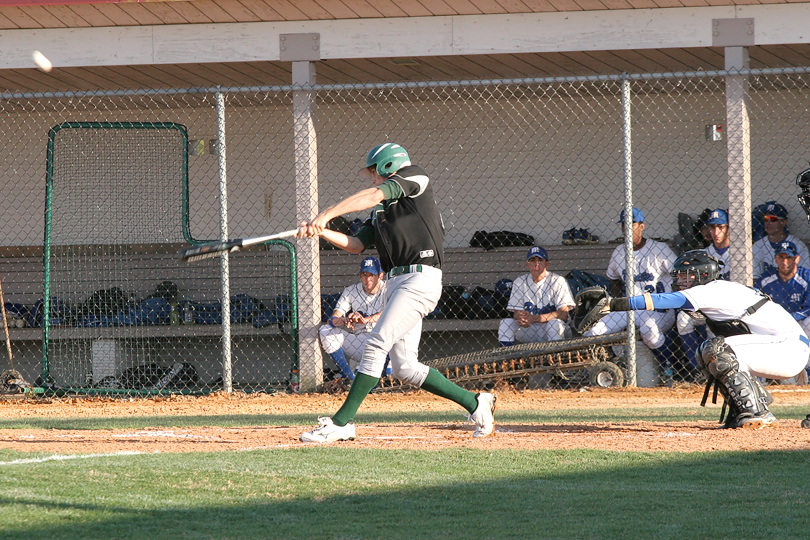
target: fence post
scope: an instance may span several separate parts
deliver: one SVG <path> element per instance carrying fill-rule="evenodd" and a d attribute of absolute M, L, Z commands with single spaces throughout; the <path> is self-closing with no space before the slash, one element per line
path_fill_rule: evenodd
<path fill-rule="evenodd" d="M 323 381 L 323 360 L 319 344 L 318 329 L 321 317 L 320 308 L 320 274 L 319 241 L 315 239 L 297 241 L 297 274 L 299 309 L 299 370 L 301 391 L 312 390 Z M 295 180 L 296 184 L 296 214 L 298 221 L 308 221 L 319 213 L 318 185 L 317 141 L 314 123 L 314 90 L 304 88 L 296 88 L 293 92 Z M 292 66 L 292 78 L 294 87 L 306 87 L 315 84 L 315 63 L 311 61 L 293 61 Z"/>
<path fill-rule="evenodd" d="M 230 321 L 230 293 L 229 256 L 227 251 L 220 256 L 221 301 L 222 325 L 222 378 L 223 390 L 228 393 L 232 392 L 231 330 Z M 219 182 L 220 216 L 220 240 L 225 241 L 229 238 L 228 219 L 227 178 L 225 132 L 225 107 L 224 96 L 222 92 L 216 92 L 217 125 L 217 147 Z"/>
<path fill-rule="evenodd" d="M 633 240 L 633 186 L 631 114 L 631 99 L 630 82 L 629 78 L 622 78 L 622 114 L 624 173 L 624 217 L 625 235 L 624 239 L 625 251 L 625 285 L 628 296 L 632 293 L 635 273 L 634 249 Z M 626 312 L 627 322 L 627 344 L 625 348 L 625 357 L 627 364 L 627 385 L 634 388 L 637 383 L 635 313 L 631 310 Z"/>
<path fill-rule="evenodd" d="M 749 79 L 748 75 L 727 75 L 725 79 L 726 85 L 727 145 L 729 214 L 729 228 L 735 232 L 730 237 L 729 253 L 730 273 L 730 280 L 749 286 L 753 283 L 752 227 L 751 216 L 751 162 L 749 106 L 748 99 Z M 725 47 L 725 67 L 727 71 L 748 69 L 749 57 L 747 46 Z"/>

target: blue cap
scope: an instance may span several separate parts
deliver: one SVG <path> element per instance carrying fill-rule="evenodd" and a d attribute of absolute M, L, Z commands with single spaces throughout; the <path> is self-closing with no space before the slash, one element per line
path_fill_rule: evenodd
<path fill-rule="evenodd" d="M 773 201 L 768 201 L 763 205 L 762 211 L 764 216 L 774 216 L 780 219 L 788 219 L 788 212 L 786 208 L 782 205 Z"/>
<path fill-rule="evenodd" d="M 644 223 L 644 215 L 643 211 L 633 206 L 632 215 L 634 223 Z M 620 218 L 618 222 L 619 224 L 624 223 L 625 217 L 625 212 L 623 209 L 620 214 Z"/>
<path fill-rule="evenodd" d="M 373 274 L 378 274 L 382 273 L 381 263 L 377 257 L 369 256 L 362 260 L 360 266 L 360 273 L 366 272 Z"/>
<path fill-rule="evenodd" d="M 794 258 L 798 253 L 797 249 L 794 243 L 788 241 L 780 242 L 775 250 L 775 255 L 782 254 L 786 254 Z"/>
<path fill-rule="evenodd" d="M 719 209 L 712 210 L 707 219 L 706 222 L 707 225 L 729 225 L 729 217 L 727 212 L 723 209 L 717 208 Z"/>
<path fill-rule="evenodd" d="M 527 261 L 534 257 L 538 257 L 545 260 L 549 259 L 547 251 L 543 247 L 535 246 L 530 248 L 531 249 L 527 252 L 526 259 Z"/>

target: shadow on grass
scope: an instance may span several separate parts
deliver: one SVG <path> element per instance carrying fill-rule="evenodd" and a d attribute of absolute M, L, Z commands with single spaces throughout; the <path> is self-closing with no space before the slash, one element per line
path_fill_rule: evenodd
<path fill-rule="evenodd" d="M 13 474 L 20 487 L 26 484 L 22 469 L 8 469 L 0 496 L 0 537 L 5 540 L 56 539 L 227 539 L 305 538 L 309 539 L 560 538 L 653 539 L 760 538 L 799 539 L 808 537 L 806 467 L 810 452 L 776 452 L 689 454 L 538 451 L 534 452 L 461 450 L 430 452 L 400 452 L 319 448 L 214 455 L 138 456 L 86 465 L 90 472 L 61 474 L 59 465 L 39 468 L 40 472 L 53 474 L 54 488 L 35 493 L 17 489 L 7 476 Z M 127 469 L 154 466 L 153 486 L 139 476 L 130 479 Z M 108 474 L 113 481 L 103 493 L 87 489 L 87 483 Z"/>

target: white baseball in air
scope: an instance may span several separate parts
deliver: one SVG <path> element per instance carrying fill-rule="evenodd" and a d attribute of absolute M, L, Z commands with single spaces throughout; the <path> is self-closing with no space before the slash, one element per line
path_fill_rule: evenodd
<path fill-rule="evenodd" d="M 51 71 L 53 66 L 50 60 L 46 57 L 39 51 L 34 50 L 32 54 L 33 60 L 39 69 L 47 73 Z"/>

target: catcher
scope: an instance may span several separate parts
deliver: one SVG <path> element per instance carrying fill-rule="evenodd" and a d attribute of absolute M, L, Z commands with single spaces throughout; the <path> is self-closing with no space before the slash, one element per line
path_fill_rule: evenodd
<path fill-rule="evenodd" d="M 701 249 L 684 253 L 676 259 L 672 271 L 674 292 L 611 299 L 606 290 L 596 287 L 585 289 L 577 295 L 573 319 L 579 331 L 583 332 L 608 313 L 618 311 L 665 309 L 679 309 L 704 316 L 708 327 L 716 336 L 703 342 L 698 349 L 698 364 L 708 381 L 702 405 L 704 405 L 712 384 L 723 395 L 729 408 L 724 427 L 758 429 L 777 421 L 767 406 L 773 400 L 756 378 L 785 379 L 794 377 L 804 369 L 810 354 L 810 342 L 799 325 L 785 309 L 756 290 L 737 283 L 721 280 L 722 263 Z"/>

